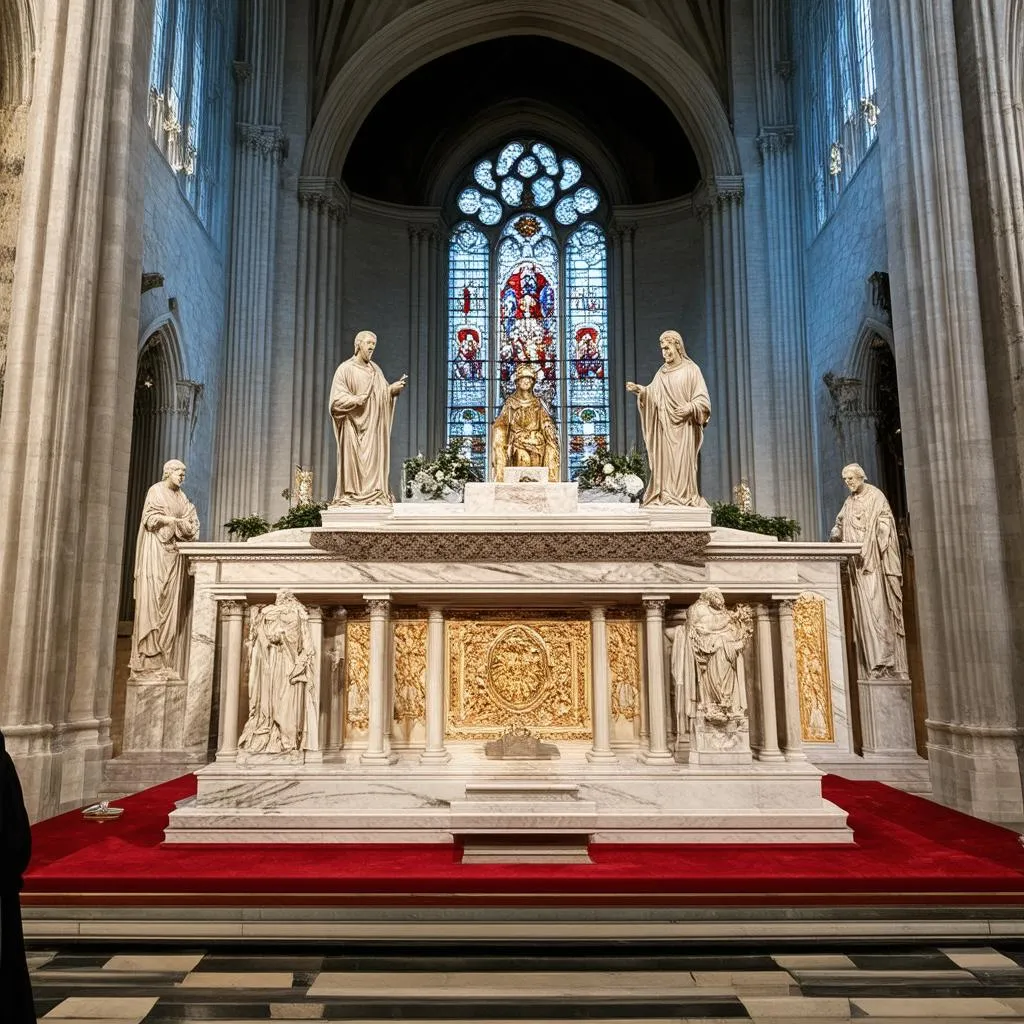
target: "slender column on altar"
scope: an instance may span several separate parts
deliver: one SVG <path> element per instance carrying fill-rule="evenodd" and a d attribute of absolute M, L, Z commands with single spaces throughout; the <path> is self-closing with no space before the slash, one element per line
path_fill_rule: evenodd
<path fill-rule="evenodd" d="M 305 606 L 309 617 L 310 635 L 314 650 L 313 666 L 314 678 L 307 686 L 305 697 L 303 721 L 303 744 L 305 762 L 321 762 L 323 758 L 323 737 L 320 731 L 320 700 L 322 661 L 324 638 L 323 609 L 319 606 Z"/>
<path fill-rule="evenodd" d="M 244 0 L 241 16 L 246 27 L 244 57 L 235 63 L 237 86 L 231 251 L 225 346 L 226 360 L 218 423 L 217 463 L 213 479 L 212 522 L 218 524 L 247 511 L 264 507 L 268 492 L 268 450 L 276 243 L 280 167 L 286 142 L 281 126 L 285 21 L 284 0 Z"/>
<path fill-rule="evenodd" d="M 775 690 L 775 669 L 771 622 L 771 610 L 769 606 L 762 604 L 756 606 L 756 620 L 758 671 L 762 725 L 762 738 L 757 760 L 764 761 L 780 761 L 784 759 L 778 745 Z"/>
<path fill-rule="evenodd" d="M 1015 275 L 1008 263 L 1001 274 L 977 262 L 975 237 L 983 235 L 986 222 L 974 220 L 984 201 L 972 205 L 964 129 L 978 130 L 973 117 L 964 118 L 958 80 L 955 10 L 964 6 L 923 0 L 875 0 L 875 19 L 880 75 L 879 146 L 886 211 L 893 322 L 908 500 L 917 574 L 918 613 L 927 697 L 929 762 L 935 798 L 973 814 L 1014 822 L 1024 818 L 1020 762 L 1021 735 L 1014 681 L 1020 676 L 1010 633 L 1020 616 L 1009 602 L 1005 556 L 1014 541 L 1006 537 L 999 513 L 1007 494 L 1000 494 L 994 451 L 1008 449 L 1004 439 L 993 445 L 990 401 L 1002 388 L 995 349 L 986 350 L 979 285 L 985 270 L 1008 307 L 1020 280 L 1004 288 L 1000 278 Z M 989 232 L 1011 243 L 1015 230 L 1004 222 Z M 986 76 L 999 72 L 991 57 Z M 999 106 L 1012 116 L 1008 97 Z M 1012 453 L 1010 473 L 1020 471 Z M 1006 164 L 999 164 L 998 178 L 1006 175 Z"/>
<path fill-rule="evenodd" d="M 712 404 L 719 428 L 706 439 L 703 465 L 707 473 L 704 493 L 720 500 L 730 500 L 733 486 L 745 478 L 756 500 L 747 301 L 745 235 L 743 220 L 743 180 L 741 174 L 706 179 L 695 193 L 694 206 L 704 225 L 705 253 L 705 296 L 708 354 L 714 366 Z M 718 466 L 717 482 L 710 474 L 713 466 Z"/>
<path fill-rule="evenodd" d="M 328 649 L 325 638 L 320 660 L 321 671 L 320 702 L 320 734 L 321 748 L 325 751 L 336 751 L 342 747 L 344 734 L 342 681 L 344 674 L 347 614 L 345 607 L 338 606 L 324 610 L 324 616 L 334 624 L 334 632 Z"/>
<path fill-rule="evenodd" d="M 778 603 L 778 611 L 781 645 L 785 731 L 784 753 L 786 761 L 803 761 L 808 759 L 803 749 L 796 667 L 796 654 L 794 620 L 794 612 L 795 600 L 785 599 Z"/>
<path fill-rule="evenodd" d="M 390 689 L 388 676 L 390 637 L 390 602 L 388 598 L 370 597 L 366 599 L 369 612 L 369 713 L 367 749 L 361 754 L 360 763 L 368 765 L 386 765 L 394 763 L 398 757 L 390 752 L 388 740 Z"/>
<path fill-rule="evenodd" d="M 431 607 L 428 611 L 425 690 L 426 742 L 425 749 L 420 759 L 421 763 L 445 763 L 450 760 L 450 755 L 446 750 L 444 744 L 445 715 L 444 672 L 445 629 L 444 614 L 441 608 Z"/>
<path fill-rule="evenodd" d="M 111 0 L 88 3 L 16 4 L 14 9 L 34 9 L 37 46 L 31 111 L 27 121 L 18 234 L 7 339 L 0 447 L 0 722 L 19 773 L 30 815 L 35 820 L 95 799 L 105 758 L 110 758 L 110 707 L 138 334 L 143 216 L 142 190 L 148 144 L 145 119 L 152 2 L 124 4 Z"/>
<path fill-rule="evenodd" d="M 592 684 L 592 749 L 586 753 L 587 759 L 592 762 L 613 762 L 618 761 L 611 748 L 611 699 L 608 656 L 607 625 L 604 606 L 593 606 L 591 610 L 591 662 Z"/>
<path fill-rule="evenodd" d="M 225 628 L 223 659 L 221 665 L 221 692 L 224 703 L 221 738 L 216 756 L 217 761 L 235 761 L 237 754 L 237 745 L 239 733 L 239 712 L 242 642 L 244 603 L 235 601 L 227 601 L 220 604 L 220 615 Z"/>
<path fill-rule="evenodd" d="M 668 748 L 667 705 L 665 685 L 663 641 L 664 625 L 664 614 L 667 596 L 644 597 L 643 602 L 646 613 L 646 655 L 649 732 L 648 749 L 641 754 L 641 760 L 646 763 L 663 764 L 674 763 L 674 759 Z"/>
<path fill-rule="evenodd" d="M 784 512 L 800 522 L 808 539 L 818 537 L 819 512 L 813 445 L 806 443 L 812 435 L 810 377 L 804 317 L 803 272 L 801 264 L 802 238 L 792 99 L 792 62 L 790 58 L 788 24 L 790 5 L 782 0 L 768 0 L 754 5 L 756 90 L 759 130 L 757 140 L 762 160 L 765 234 L 770 302 L 767 311 L 771 342 L 773 387 L 775 398 L 776 476 L 775 497 Z"/>

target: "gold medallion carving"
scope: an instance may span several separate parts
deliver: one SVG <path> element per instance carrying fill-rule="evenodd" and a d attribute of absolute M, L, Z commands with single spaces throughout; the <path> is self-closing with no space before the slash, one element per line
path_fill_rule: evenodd
<path fill-rule="evenodd" d="M 834 742 L 835 734 L 828 662 L 825 600 L 813 594 L 801 594 L 794 605 L 794 626 L 796 653 L 797 683 L 799 698 L 802 740 L 809 743 L 821 743 Z"/>
<path fill-rule="evenodd" d="M 586 739 L 591 737 L 590 692 L 590 622 L 564 618 L 526 619 L 511 611 L 498 621 L 479 617 L 449 620 L 447 624 L 448 699 L 448 736 L 453 739 L 496 738 L 513 726 L 524 727 L 540 739 Z"/>
<path fill-rule="evenodd" d="M 639 717 L 640 671 L 640 654 L 637 621 L 628 620 L 610 620 L 607 625 L 610 680 L 613 717 L 632 722 Z"/>

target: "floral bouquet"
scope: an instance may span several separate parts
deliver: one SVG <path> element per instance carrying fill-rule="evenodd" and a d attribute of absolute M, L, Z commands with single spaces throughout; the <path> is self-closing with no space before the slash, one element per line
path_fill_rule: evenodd
<path fill-rule="evenodd" d="M 584 500 L 597 501 L 625 501 L 636 502 L 640 500 L 646 487 L 647 469 L 644 457 L 635 449 L 627 454 L 615 454 L 603 448 L 584 459 L 577 481 Z"/>
<path fill-rule="evenodd" d="M 480 472 L 466 453 L 464 438 L 452 438 L 431 461 L 420 454 L 403 462 L 403 499 L 414 501 L 443 500 L 456 502 L 461 501 L 466 481 L 480 480 Z"/>

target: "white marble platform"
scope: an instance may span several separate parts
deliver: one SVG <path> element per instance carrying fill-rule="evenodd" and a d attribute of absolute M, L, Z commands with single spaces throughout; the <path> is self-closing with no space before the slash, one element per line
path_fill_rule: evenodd
<path fill-rule="evenodd" d="M 562 744 L 559 762 L 486 763 L 479 744 L 449 744 L 453 760 L 442 766 L 420 764 L 417 754 L 408 753 L 386 769 L 362 767 L 354 756 L 342 763 L 254 768 L 219 762 L 198 771 L 198 797 L 182 803 L 171 813 L 166 834 L 167 842 L 322 842 L 326 843 L 453 842 L 461 835 L 586 835 L 594 842 L 621 843 L 745 842 L 756 843 L 851 843 L 845 811 L 821 797 L 821 772 L 807 762 L 755 763 L 741 767 L 700 768 L 678 763 L 653 768 L 642 764 L 633 753 L 622 751 L 614 764 L 596 766 L 585 759 L 587 744 Z"/>

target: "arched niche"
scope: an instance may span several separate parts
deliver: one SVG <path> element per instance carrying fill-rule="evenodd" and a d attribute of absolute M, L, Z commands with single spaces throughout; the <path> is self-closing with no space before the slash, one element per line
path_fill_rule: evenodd
<path fill-rule="evenodd" d="M 178 327 L 173 317 L 166 317 L 148 325 L 142 334 L 144 341 L 140 347 L 134 397 L 132 437 L 119 610 L 119 620 L 130 624 L 134 614 L 133 583 L 137 534 L 146 492 L 151 485 L 161 480 L 163 463 L 176 458 L 188 463 L 193 432 L 203 387 L 188 378 L 183 362 Z"/>

